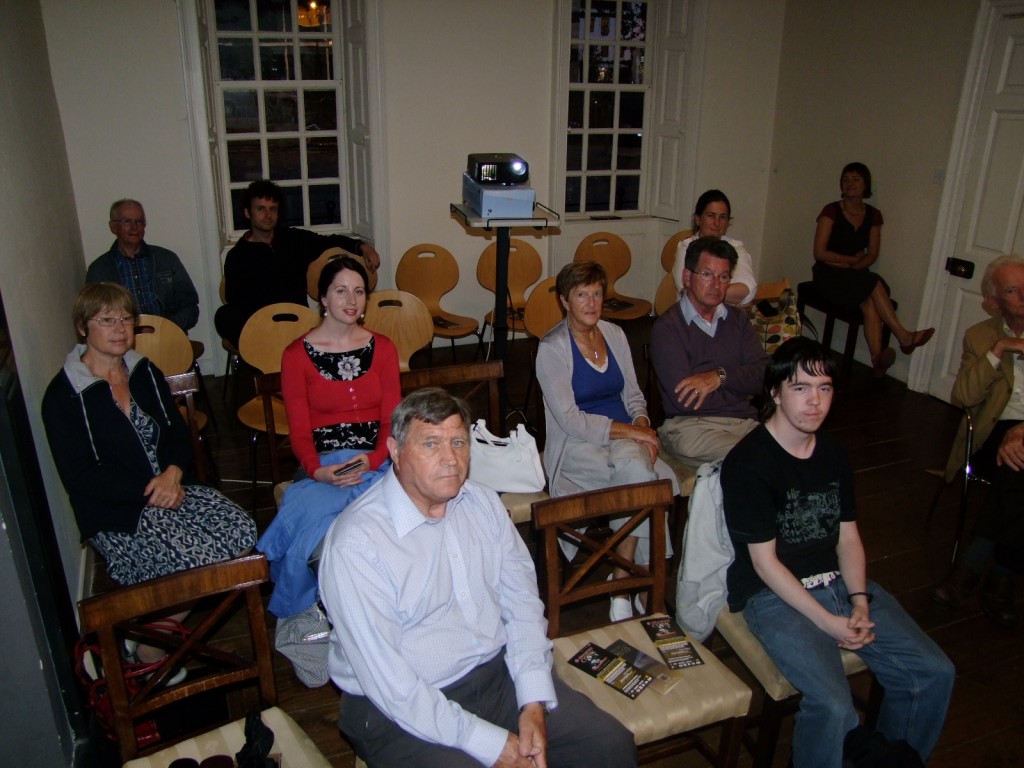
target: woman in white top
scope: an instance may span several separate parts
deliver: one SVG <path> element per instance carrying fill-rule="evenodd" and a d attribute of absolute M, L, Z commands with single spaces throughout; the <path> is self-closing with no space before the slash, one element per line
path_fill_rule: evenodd
<path fill-rule="evenodd" d="M 742 242 L 726 236 L 731 219 L 731 206 L 726 194 L 714 188 L 705 192 L 698 198 L 693 215 L 693 226 L 694 234 L 680 243 L 677 248 L 672 272 L 677 291 L 682 291 L 682 277 L 686 248 L 695 238 L 712 236 L 722 238 L 731 244 L 737 252 L 738 258 L 726 295 L 725 302 L 732 306 L 751 303 L 758 287 L 752 264 L 752 258 Z"/>

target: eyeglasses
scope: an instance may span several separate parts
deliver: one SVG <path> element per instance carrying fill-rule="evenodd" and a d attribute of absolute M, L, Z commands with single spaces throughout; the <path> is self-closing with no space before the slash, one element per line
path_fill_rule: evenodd
<path fill-rule="evenodd" d="M 713 279 L 723 283 L 728 283 L 731 279 L 731 273 L 716 274 L 708 270 L 694 271 L 696 270 L 688 270 L 705 282 L 711 282 Z"/>
<path fill-rule="evenodd" d="M 145 227 L 148 222 L 144 219 L 121 218 L 112 220 L 115 223 L 127 227 L 136 226 L 141 227 Z"/>
<path fill-rule="evenodd" d="M 90 318 L 89 321 L 94 322 L 101 327 L 109 328 L 119 324 L 123 326 L 135 326 L 137 321 L 137 316 L 131 315 L 115 317 L 106 316 Z"/>

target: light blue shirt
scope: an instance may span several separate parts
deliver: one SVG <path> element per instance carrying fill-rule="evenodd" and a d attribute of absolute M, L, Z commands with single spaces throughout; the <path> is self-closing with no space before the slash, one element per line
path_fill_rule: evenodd
<path fill-rule="evenodd" d="M 683 293 L 679 301 L 679 305 L 683 316 L 684 321 L 688 324 L 693 324 L 713 339 L 717 329 L 718 321 L 726 316 L 727 310 L 724 303 L 717 306 L 710 322 L 701 317 L 690 301 L 688 295 Z"/>
<path fill-rule="evenodd" d="M 488 766 L 496 763 L 509 732 L 468 712 L 445 698 L 441 690 L 506 649 L 506 660 L 520 706 L 536 701 L 557 705 L 551 673 L 552 659 L 533 561 L 496 493 L 468 480 L 447 506 L 444 518 L 430 519 L 421 514 L 406 494 L 393 470 L 338 517 L 327 536 L 320 568 L 320 592 L 333 626 L 330 641 L 329 670 L 333 681 L 346 693 L 362 695 L 409 733 L 430 742 L 458 748 Z"/>

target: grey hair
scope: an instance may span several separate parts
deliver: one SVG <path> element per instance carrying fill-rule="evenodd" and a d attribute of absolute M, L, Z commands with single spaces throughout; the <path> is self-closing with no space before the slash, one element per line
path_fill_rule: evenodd
<path fill-rule="evenodd" d="M 994 278 L 996 273 L 1004 267 L 1012 265 L 1024 266 L 1024 258 L 1016 255 L 1004 255 L 995 259 L 989 264 L 984 273 L 981 284 L 983 296 L 987 299 L 994 299 L 996 295 L 996 288 L 994 284 Z"/>
<path fill-rule="evenodd" d="M 109 214 L 109 220 L 114 221 L 121 208 L 128 205 L 133 205 L 137 206 L 144 211 L 144 208 L 140 202 L 136 200 L 128 198 L 124 198 L 119 200 L 118 200 L 111 204 Z"/>
<path fill-rule="evenodd" d="M 437 426 L 455 414 L 460 416 L 467 431 L 471 423 L 470 409 L 465 401 L 438 387 L 428 387 L 413 391 L 402 400 L 392 413 L 391 422 L 391 435 L 400 447 L 404 447 L 413 419 Z"/>

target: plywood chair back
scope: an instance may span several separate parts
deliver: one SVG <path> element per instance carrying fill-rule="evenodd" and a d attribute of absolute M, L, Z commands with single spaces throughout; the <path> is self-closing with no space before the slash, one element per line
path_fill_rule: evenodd
<path fill-rule="evenodd" d="M 459 269 L 457 261 L 449 251 L 443 247 L 432 243 L 423 243 L 410 247 L 401 258 L 396 273 L 396 284 L 399 289 L 416 295 L 427 307 L 432 317 L 434 336 L 450 339 L 454 351 L 454 339 L 477 333 L 479 325 L 475 318 L 454 314 L 442 308 L 441 298 L 457 286 L 459 279 Z"/>
<path fill-rule="evenodd" d="M 524 322 L 527 332 L 535 338 L 540 339 L 564 318 L 565 314 L 557 292 L 556 283 L 557 277 L 550 277 L 538 283 L 533 289 L 527 302 L 524 314 Z"/>
<path fill-rule="evenodd" d="M 523 314 L 525 310 L 527 290 L 541 277 L 543 266 L 539 253 L 529 242 L 516 238 L 510 238 L 510 245 L 508 271 L 508 293 L 506 303 L 508 314 L 508 327 L 514 331 L 524 331 Z M 477 279 L 481 286 L 493 293 L 496 288 L 497 243 L 492 243 L 484 249 L 477 263 Z M 486 314 L 484 325 L 493 325 L 493 309 Z"/>
<path fill-rule="evenodd" d="M 673 276 L 670 271 L 664 275 L 655 296 L 654 309 L 656 315 L 660 316 L 670 309 L 679 299 L 679 293 L 676 288 L 675 281 Z"/>
<path fill-rule="evenodd" d="M 632 259 L 628 244 L 619 236 L 609 232 L 596 232 L 584 238 L 576 249 L 573 261 L 577 263 L 589 261 L 598 262 L 605 270 L 607 281 L 607 287 L 602 315 L 607 319 L 622 320 L 636 319 L 650 313 L 652 308 L 651 303 L 643 299 L 629 296 L 619 293 L 616 288 L 616 282 L 629 271 Z"/>
<path fill-rule="evenodd" d="M 670 237 L 666 242 L 662 249 L 660 261 L 662 267 L 666 272 L 671 273 L 675 263 L 675 257 L 678 246 L 682 241 L 693 236 L 694 233 L 692 229 L 687 229 L 678 232 Z"/>
<path fill-rule="evenodd" d="M 139 754 L 134 722 L 168 705 L 214 689 L 250 681 L 257 683 L 263 705 L 275 705 L 277 696 L 270 648 L 260 587 L 270 578 L 266 558 L 261 554 L 190 569 L 95 596 L 78 603 L 82 634 L 95 634 L 113 711 L 114 726 L 123 762 Z M 130 692 L 125 684 L 123 652 L 125 638 L 164 648 L 169 652 L 163 663 L 137 692 Z M 232 643 L 231 650 L 211 644 L 215 630 L 234 607 L 245 607 L 251 652 Z M 204 603 L 194 614 L 195 623 L 188 638 L 167 634 L 148 625 L 156 619 L 186 610 L 202 599 Z M 189 675 L 184 682 L 169 688 L 163 684 L 183 665 L 189 665 Z M 213 603 L 207 611 L 206 599 Z"/>
<path fill-rule="evenodd" d="M 171 320 L 155 315 L 141 314 L 135 327 L 135 351 L 152 361 L 166 376 L 183 373 L 193 367 L 194 359 L 192 346 L 185 332 Z"/>
<path fill-rule="evenodd" d="M 285 302 L 263 307 L 252 315 L 243 328 L 238 345 L 242 359 L 248 364 L 259 371 L 265 373 L 279 372 L 281 368 L 281 357 L 285 348 L 293 341 L 320 323 L 319 314 L 314 310 L 302 305 Z"/>
<path fill-rule="evenodd" d="M 199 391 L 198 374 L 193 370 L 184 373 L 167 376 L 166 379 L 172 396 L 177 400 L 183 400 L 182 413 L 188 425 L 192 443 L 194 464 L 197 478 L 200 482 L 205 484 L 209 478 L 209 470 L 206 458 L 206 454 L 201 435 L 204 424 L 200 424 L 200 414 L 195 408 L 194 396 Z"/>
<path fill-rule="evenodd" d="M 763 300 L 772 300 L 780 298 L 786 291 L 791 289 L 791 285 L 788 278 L 784 278 L 780 280 L 767 283 L 759 283 L 752 301 L 756 303 Z"/>
<path fill-rule="evenodd" d="M 434 334 L 434 326 L 432 317 L 426 305 L 413 294 L 397 290 L 374 291 L 368 298 L 365 319 L 365 327 L 386 336 L 394 343 L 398 351 L 400 371 L 409 371 L 409 360 L 415 352 L 430 344 Z"/>
<path fill-rule="evenodd" d="M 365 258 L 359 254 L 354 254 L 339 247 L 332 247 L 322 252 L 307 268 L 306 280 L 307 294 L 313 301 L 319 303 L 318 284 L 321 272 L 328 261 L 341 256 L 349 256 L 362 264 L 367 273 L 369 291 L 374 290 L 377 284 L 378 278 L 377 272 L 371 272 L 367 267 Z"/>
<path fill-rule="evenodd" d="M 548 633 L 554 642 L 555 671 L 565 683 L 585 694 L 633 732 L 641 763 L 653 761 L 682 750 L 697 748 L 717 766 L 735 766 L 744 719 L 750 707 L 751 691 L 708 650 L 694 641 L 694 648 L 705 664 L 687 669 L 668 693 L 643 692 L 633 701 L 568 663 L 569 659 L 589 642 L 604 648 L 620 639 L 655 659 L 659 654 L 638 618 L 609 624 L 606 618 L 593 628 L 566 636 L 562 613 L 568 607 L 596 600 L 605 612 L 611 595 L 639 592 L 647 594 L 645 616 L 664 617 L 665 579 L 666 516 L 673 501 L 672 486 L 667 479 L 582 493 L 533 504 L 534 526 L 542 533 L 543 590 L 548 616 Z M 639 565 L 620 556 L 614 549 L 644 522 L 649 525 L 650 565 Z M 625 524 L 608 539 L 601 540 L 590 537 L 587 527 L 608 517 L 626 518 Z M 570 568 L 561 567 L 559 538 L 571 540 L 581 549 Z M 717 750 L 705 741 L 704 732 L 717 724 L 721 726 Z M 626 577 L 606 580 L 609 567 L 624 568 Z"/>

